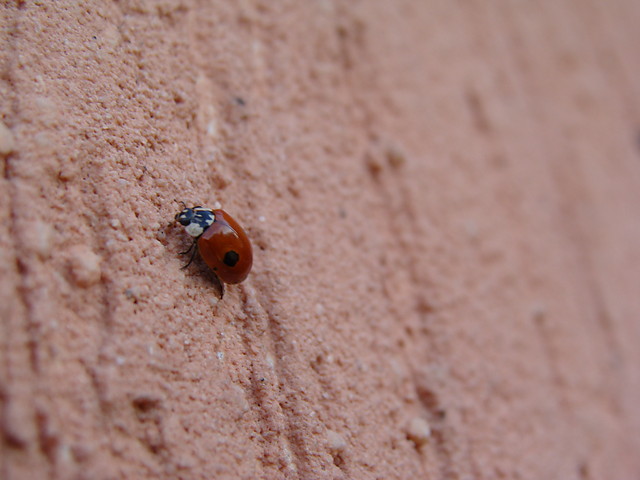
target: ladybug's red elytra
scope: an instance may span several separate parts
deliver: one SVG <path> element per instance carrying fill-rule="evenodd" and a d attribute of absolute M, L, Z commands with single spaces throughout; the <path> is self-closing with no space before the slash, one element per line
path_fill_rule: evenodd
<path fill-rule="evenodd" d="M 204 261 L 215 273 L 222 282 L 230 284 L 238 284 L 247 278 L 252 266 L 252 249 L 250 241 L 241 226 L 227 213 L 221 209 L 211 209 L 198 206 L 190 208 L 185 208 L 174 217 L 182 225 L 190 236 L 194 237 L 194 242 L 187 252 L 196 247 Z M 184 268 L 190 265 L 195 254 L 195 249 L 189 262 Z"/>

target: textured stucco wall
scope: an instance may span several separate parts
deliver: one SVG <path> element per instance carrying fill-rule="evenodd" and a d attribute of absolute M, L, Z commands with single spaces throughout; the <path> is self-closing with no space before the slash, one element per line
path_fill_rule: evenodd
<path fill-rule="evenodd" d="M 0 169 L 0 477 L 4 479 L 62 478 L 307 479 L 640 479 L 640 140 L 640 4 L 631 0 L 518 2 L 352 1 L 24 1 L 0 5 Z M 218 201 L 246 227 L 255 247 L 254 271 L 244 284 L 229 287 L 221 303 L 211 275 L 201 263 L 181 271 L 186 235 L 172 223 L 180 202 L 208 205 Z"/>

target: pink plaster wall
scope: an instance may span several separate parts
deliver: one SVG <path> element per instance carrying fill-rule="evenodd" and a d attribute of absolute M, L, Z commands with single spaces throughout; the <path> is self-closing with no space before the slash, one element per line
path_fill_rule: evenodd
<path fill-rule="evenodd" d="M 39 2 L 24 0 L 0 5 L 0 433 L 0 477 L 4 479 L 574 479 L 640 479 L 640 82 L 640 5 L 633 1 L 454 2 L 416 1 L 75 1 Z M 181 271 L 187 237 L 173 222 L 179 201 L 211 206 L 216 200 L 244 226 L 255 245 L 254 269 L 246 283 L 230 287 L 219 303 L 215 283 L 202 263 Z"/>

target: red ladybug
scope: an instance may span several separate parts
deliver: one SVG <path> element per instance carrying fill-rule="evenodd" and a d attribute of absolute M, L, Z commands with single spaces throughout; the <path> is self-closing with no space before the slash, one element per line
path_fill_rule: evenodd
<path fill-rule="evenodd" d="M 198 206 L 190 208 L 185 208 L 174 217 L 194 239 L 192 246 L 185 254 L 195 247 L 205 262 L 216 274 L 221 281 L 230 284 L 240 283 L 247 278 L 252 266 L 252 249 L 250 241 L 241 226 L 227 213 L 219 208 L 214 210 Z M 189 262 L 184 268 L 188 267 L 194 259 L 195 249 Z"/>

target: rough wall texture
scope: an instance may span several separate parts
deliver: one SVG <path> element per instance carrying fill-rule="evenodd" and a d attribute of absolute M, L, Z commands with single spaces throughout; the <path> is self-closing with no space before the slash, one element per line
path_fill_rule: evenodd
<path fill-rule="evenodd" d="M 640 3 L 632 1 L 565 0 L 540 2 L 296 1 L 4 1 L 1 20 L 0 350 L 1 478 L 368 479 L 640 479 L 640 220 L 640 82 Z M 202 264 L 180 271 L 187 236 L 172 222 L 179 200 L 208 206 L 217 200 L 245 226 L 255 246 L 254 271 L 244 284 L 229 287 L 221 303 L 211 275 Z"/>

